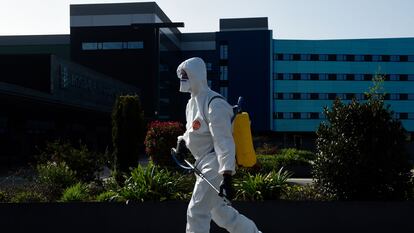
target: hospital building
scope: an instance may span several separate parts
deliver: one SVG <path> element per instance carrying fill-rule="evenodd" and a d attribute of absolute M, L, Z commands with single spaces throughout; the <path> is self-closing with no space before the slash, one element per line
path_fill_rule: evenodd
<path fill-rule="evenodd" d="M 385 103 L 389 104 L 411 137 L 414 132 L 414 38 L 345 39 L 341 40 L 295 40 L 277 39 L 277 32 L 268 27 L 268 17 L 219 19 L 219 30 L 214 32 L 182 33 L 179 29 L 185 27 L 185 22 L 172 22 L 155 2 L 138 3 L 86 4 L 70 6 L 70 35 L 52 35 L 0 36 L 0 143 L 1 149 L 0 162 L 9 163 L 26 160 L 36 152 L 36 146 L 47 140 L 58 138 L 80 139 L 94 149 L 101 150 L 111 144 L 111 110 L 116 96 L 123 94 L 139 94 L 146 120 L 175 120 L 184 121 L 184 108 L 189 95 L 178 92 L 179 82 L 176 73 L 177 66 L 184 60 L 194 56 L 201 57 L 206 63 L 209 87 L 225 96 L 230 104 L 235 104 L 240 95 L 245 99 L 244 109 L 250 113 L 253 132 L 271 132 L 283 146 L 294 146 L 302 148 L 313 148 L 317 126 L 324 120 L 323 106 L 330 106 L 336 97 L 348 102 L 353 98 L 363 101 L 375 75 L 384 75 Z"/>

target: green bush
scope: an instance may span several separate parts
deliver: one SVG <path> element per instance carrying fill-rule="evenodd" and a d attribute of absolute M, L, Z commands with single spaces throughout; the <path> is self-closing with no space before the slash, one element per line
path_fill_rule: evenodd
<path fill-rule="evenodd" d="M 176 147 L 177 143 L 177 136 L 184 134 L 184 128 L 182 124 L 177 122 L 163 122 L 155 121 L 150 123 L 146 137 L 145 141 L 146 151 L 147 155 L 149 155 L 151 159 L 155 164 L 165 166 L 176 166 L 171 158 L 170 151 L 172 147 Z"/>
<path fill-rule="evenodd" d="M 285 200 L 294 201 L 330 201 L 334 200 L 332 196 L 327 196 L 322 193 L 316 186 L 312 185 L 291 185 L 286 188 L 286 189 L 281 198 L 281 199 Z"/>
<path fill-rule="evenodd" d="M 33 191 L 25 191 L 17 193 L 15 196 L 14 196 L 11 198 L 11 202 L 14 203 L 19 203 L 42 202 L 46 202 L 47 200 L 47 198 L 41 193 Z"/>
<path fill-rule="evenodd" d="M 117 177 L 122 181 L 122 173 L 128 173 L 130 167 L 136 167 L 138 163 L 140 151 L 143 149 L 143 145 L 145 134 L 145 127 L 143 115 L 143 112 L 140 101 L 139 96 L 135 95 L 128 95 L 124 96 L 119 96 L 116 100 L 112 113 L 112 137 L 115 161 L 114 160 L 115 169 L 118 175 Z"/>
<path fill-rule="evenodd" d="M 108 159 L 105 155 L 98 153 L 90 151 L 87 146 L 81 143 L 79 145 L 79 149 L 72 146 L 70 142 L 57 140 L 52 142 L 48 142 L 45 149 L 41 153 L 38 157 L 39 163 L 45 163 L 49 161 L 60 163 L 64 162 L 70 169 L 76 172 L 76 177 L 80 180 L 87 182 L 92 180 L 97 179 L 97 175 L 102 169 Z"/>
<path fill-rule="evenodd" d="M 88 191 L 88 187 L 84 184 L 79 182 L 79 183 L 67 188 L 63 193 L 61 200 L 63 202 L 75 202 L 88 201 L 90 198 Z"/>
<path fill-rule="evenodd" d="M 125 181 L 125 185 L 119 191 L 119 195 L 125 199 L 131 201 L 140 201 L 155 200 L 159 201 L 170 200 L 181 200 L 189 198 L 192 187 L 192 181 L 180 174 L 171 172 L 165 169 L 151 163 L 145 167 L 139 166 L 132 171 L 130 177 Z"/>
<path fill-rule="evenodd" d="M 258 168 L 252 169 L 253 173 L 267 173 L 272 171 L 277 170 L 283 167 L 285 170 L 289 170 L 292 166 L 310 166 L 315 158 L 315 154 L 309 151 L 302 150 L 298 150 L 293 148 L 288 148 L 290 149 L 285 149 L 279 150 L 279 153 L 274 155 L 257 155 L 258 164 Z"/>
<path fill-rule="evenodd" d="M 41 164 L 37 165 L 37 172 L 38 174 L 37 179 L 37 183 L 42 186 L 45 193 L 51 200 L 57 199 L 61 194 L 64 189 L 72 185 L 77 182 L 77 180 L 74 172 L 63 162 L 58 163 L 54 162 L 48 162 L 45 164 Z"/>
<path fill-rule="evenodd" d="M 1 190 L 0 191 L 0 202 L 8 202 L 8 196 L 6 192 Z"/>
<path fill-rule="evenodd" d="M 96 201 L 101 202 L 105 202 L 118 201 L 118 194 L 114 191 L 106 191 L 100 194 L 96 197 Z"/>
<path fill-rule="evenodd" d="M 241 179 L 235 179 L 236 199 L 240 200 L 251 201 L 255 201 L 272 200 L 279 199 L 281 195 L 285 190 L 287 186 L 287 179 L 290 178 L 291 174 L 290 172 L 280 169 L 278 172 L 272 171 L 266 174 L 260 174 L 262 173 L 254 174 L 248 174 Z"/>
<path fill-rule="evenodd" d="M 314 176 L 322 191 L 327 194 L 334 195 L 341 200 L 397 200 L 406 199 L 409 194 L 410 186 L 410 165 L 405 149 L 405 131 L 400 121 L 392 118 L 392 112 L 384 104 L 381 97 L 370 94 L 367 102 L 360 103 L 355 100 L 348 104 L 342 103 L 339 99 L 335 100 L 331 109 L 325 108 L 324 112 L 327 118 L 327 122 L 321 124 L 317 131 L 317 147 L 318 151 L 314 166 Z"/>

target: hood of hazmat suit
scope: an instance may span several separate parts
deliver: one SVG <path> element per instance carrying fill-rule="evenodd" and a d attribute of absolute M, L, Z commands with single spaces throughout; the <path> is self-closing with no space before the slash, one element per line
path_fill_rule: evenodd
<path fill-rule="evenodd" d="M 206 65 L 202 59 L 195 57 L 182 62 L 177 69 L 177 75 L 180 80 L 181 85 L 188 76 L 188 89 L 180 85 L 180 92 L 184 89 L 192 94 L 188 102 L 186 108 L 186 132 L 180 137 L 184 139 L 187 146 L 196 160 L 196 165 L 201 171 L 205 170 L 207 177 L 216 176 L 226 171 L 231 171 L 234 175 L 235 171 L 235 146 L 232 133 L 231 119 L 233 115 L 232 107 L 223 98 L 216 98 L 209 103 L 214 96 L 220 96 L 208 87 Z"/>

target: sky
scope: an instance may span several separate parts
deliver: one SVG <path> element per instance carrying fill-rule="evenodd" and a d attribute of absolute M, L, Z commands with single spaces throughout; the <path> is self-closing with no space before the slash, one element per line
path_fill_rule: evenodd
<path fill-rule="evenodd" d="M 186 27 L 180 28 L 180 32 L 210 32 L 219 31 L 219 18 L 264 17 L 268 17 L 269 29 L 273 30 L 273 38 L 278 39 L 337 39 L 414 37 L 414 0 L 155 0 L 160 7 L 173 22 L 184 22 Z M 23 35 L 68 34 L 70 29 L 69 4 L 106 3 L 133 2 L 148 2 L 137 0 L 0 0 L 0 35 Z"/>

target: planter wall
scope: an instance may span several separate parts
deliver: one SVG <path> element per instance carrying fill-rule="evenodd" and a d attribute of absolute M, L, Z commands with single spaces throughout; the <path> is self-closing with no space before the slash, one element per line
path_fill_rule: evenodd
<path fill-rule="evenodd" d="M 185 227 L 187 202 L 147 202 L 145 203 L 131 203 L 127 205 L 122 203 L 54 203 L 0 204 L 0 232 L 42 232 L 77 233 L 81 232 L 118 233 L 185 233 Z M 259 228 L 265 233 L 276 233 L 280 232 L 287 233 L 309 233 L 314 232 L 345 233 L 390 232 L 403 233 L 414 232 L 414 228 L 411 222 L 413 218 L 414 208 L 414 202 L 293 202 L 267 201 L 266 202 L 250 203 L 243 202 L 235 203 L 234 207 L 247 216 L 255 221 Z M 212 224 L 212 233 L 227 232 Z"/>

